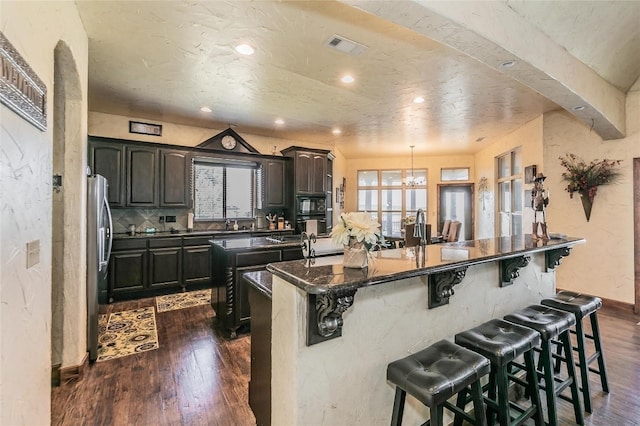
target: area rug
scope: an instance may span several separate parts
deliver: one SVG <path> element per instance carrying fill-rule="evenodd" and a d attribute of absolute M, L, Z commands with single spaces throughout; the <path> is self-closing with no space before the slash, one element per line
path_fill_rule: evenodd
<path fill-rule="evenodd" d="M 99 322 L 98 353 L 97 362 L 104 361 L 142 352 L 158 349 L 159 346 L 156 325 L 154 307 L 147 307 L 138 309 L 114 313 L 110 314 L 107 321 L 107 315 L 100 315 Z"/>
<path fill-rule="evenodd" d="M 211 289 L 207 289 L 205 290 L 201 290 L 174 294 L 156 297 L 156 303 L 158 313 L 187 308 L 200 305 L 206 305 L 211 303 Z"/>

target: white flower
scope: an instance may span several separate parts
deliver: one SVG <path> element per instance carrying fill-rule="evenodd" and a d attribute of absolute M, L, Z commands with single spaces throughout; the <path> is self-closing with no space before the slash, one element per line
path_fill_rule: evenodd
<path fill-rule="evenodd" d="M 342 213 L 338 222 L 333 228 L 330 234 L 335 244 L 348 245 L 350 237 L 354 237 L 359 242 L 364 242 L 369 245 L 373 245 L 378 241 L 380 234 L 380 224 L 373 220 L 369 213 L 361 212 L 352 212 L 348 213 Z"/>

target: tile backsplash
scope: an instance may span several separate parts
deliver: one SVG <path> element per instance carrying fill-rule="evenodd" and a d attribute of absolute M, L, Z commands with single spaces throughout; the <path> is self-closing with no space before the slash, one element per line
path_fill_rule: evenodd
<path fill-rule="evenodd" d="M 155 228 L 156 232 L 170 231 L 173 229 L 179 231 L 183 231 L 187 230 L 188 213 L 192 211 L 188 209 L 126 209 L 112 208 L 113 224 L 113 232 L 117 234 L 122 233 L 127 233 L 131 224 L 135 225 L 137 232 L 144 232 L 149 228 Z M 221 230 L 225 229 L 225 221 L 198 221 L 194 223 L 194 230 L 198 231 L 213 230 Z M 176 222 L 165 223 L 160 223 L 160 216 L 176 216 Z M 238 220 L 238 224 L 241 229 L 244 226 L 249 229 L 254 220 Z"/>

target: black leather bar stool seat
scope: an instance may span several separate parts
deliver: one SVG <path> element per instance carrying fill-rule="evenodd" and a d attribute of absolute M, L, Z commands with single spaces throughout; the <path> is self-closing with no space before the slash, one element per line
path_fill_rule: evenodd
<path fill-rule="evenodd" d="M 396 386 L 396 390 L 391 425 L 401 425 L 402 421 L 406 392 L 430 408 L 430 425 L 443 426 L 443 406 L 456 413 L 456 418 L 460 417 L 474 424 L 485 424 L 485 410 L 482 401 L 480 379 L 489 373 L 490 365 L 486 358 L 446 340 L 442 340 L 425 349 L 389 364 L 387 368 L 387 379 Z M 474 410 L 475 418 L 464 412 L 464 406 L 460 407 L 450 404 L 447 400 L 469 386 L 474 397 Z"/>
<path fill-rule="evenodd" d="M 485 399 L 487 406 L 487 414 L 492 425 L 494 420 L 494 414 L 497 413 L 499 422 L 501 426 L 519 425 L 530 418 L 534 418 L 536 425 L 543 425 L 542 409 L 539 394 L 538 379 L 534 359 L 534 348 L 540 344 L 540 334 L 531 329 L 499 319 L 493 319 L 474 328 L 457 334 L 454 339 L 456 343 L 482 355 L 489 359 L 491 363 L 491 369 L 487 395 Z M 528 391 L 531 403 L 527 409 L 509 400 L 508 389 L 510 380 L 525 386 Z M 513 362 L 522 355 L 524 357 L 527 374 L 525 382 L 511 373 Z"/>
<path fill-rule="evenodd" d="M 541 367 L 545 383 L 544 389 L 546 394 L 548 415 L 548 424 L 554 426 L 558 424 L 557 415 L 557 397 L 562 397 L 573 403 L 576 422 L 580 425 L 584 424 L 583 414 L 578 391 L 575 367 L 569 333 L 570 328 L 576 325 L 576 319 L 572 314 L 542 305 L 533 305 L 505 316 L 505 320 L 528 327 L 538 332 L 541 338 L 540 348 L 541 352 L 539 363 Z M 563 379 L 554 377 L 553 356 L 551 349 L 552 338 L 560 340 L 565 352 L 565 357 L 556 356 L 566 363 L 568 377 Z M 568 386 L 571 390 L 571 398 L 560 395 Z M 555 381 L 559 382 L 557 386 Z"/>
<path fill-rule="evenodd" d="M 575 330 L 570 331 L 576 335 L 577 347 L 573 347 L 578 353 L 578 361 L 576 365 L 580 368 L 584 407 L 586 412 L 592 412 L 589 376 L 589 371 L 596 373 L 600 378 L 602 388 L 604 392 L 608 393 L 609 389 L 604 355 L 599 330 L 597 312 L 602 306 L 602 301 L 599 297 L 568 291 L 561 291 L 551 298 L 542 300 L 541 304 L 574 314 L 576 321 Z M 587 338 L 593 341 L 596 350 L 591 356 L 587 356 Z M 585 333 L 583 321 L 586 317 L 590 317 L 591 329 L 591 336 Z M 596 359 L 598 363 L 598 370 L 589 367 Z"/>

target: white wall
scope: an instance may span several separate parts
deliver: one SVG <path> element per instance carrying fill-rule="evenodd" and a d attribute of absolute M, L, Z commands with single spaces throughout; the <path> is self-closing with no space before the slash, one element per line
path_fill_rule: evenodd
<path fill-rule="evenodd" d="M 48 88 L 47 105 L 48 124 L 45 132 L 38 130 L 5 106 L 0 106 L 0 201 L 2 209 L 0 227 L 0 424 L 13 425 L 49 424 L 50 420 L 51 330 L 52 171 L 53 123 L 54 50 L 59 40 L 63 40 L 70 47 L 82 82 L 82 116 L 86 118 L 86 85 L 88 48 L 86 35 L 73 2 L 36 2 L 2 1 L 0 5 L 0 29 Z M 41 240 L 40 263 L 30 269 L 26 268 L 25 243 L 34 240 Z M 84 227 L 85 217 L 77 217 L 75 226 Z M 86 119 L 83 119 L 81 132 L 86 135 Z M 79 318 L 72 318 L 71 322 L 77 324 Z M 68 147 L 80 151 L 84 147 Z M 76 259 L 81 264 L 85 259 Z"/>
<path fill-rule="evenodd" d="M 636 83 L 632 91 L 628 93 L 626 105 L 626 138 L 604 141 L 586 126 L 565 112 L 555 112 L 544 115 L 544 155 L 545 171 L 548 177 L 545 183 L 554 190 L 552 203 L 547 211 L 550 227 L 568 235 L 585 237 L 588 243 L 575 248 L 575 253 L 565 259 L 558 269 L 558 287 L 584 292 L 627 303 L 634 304 L 633 177 L 633 159 L 640 156 L 640 84 Z M 586 221 L 581 202 L 577 193 L 572 200 L 564 189 L 566 185 L 560 176 L 564 170 L 557 158 L 568 153 L 574 153 L 588 162 L 595 159 L 623 160 L 620 169 L 622 175 L 616 183 L 599 187 L 593 205 L 590 221 Z"/>

